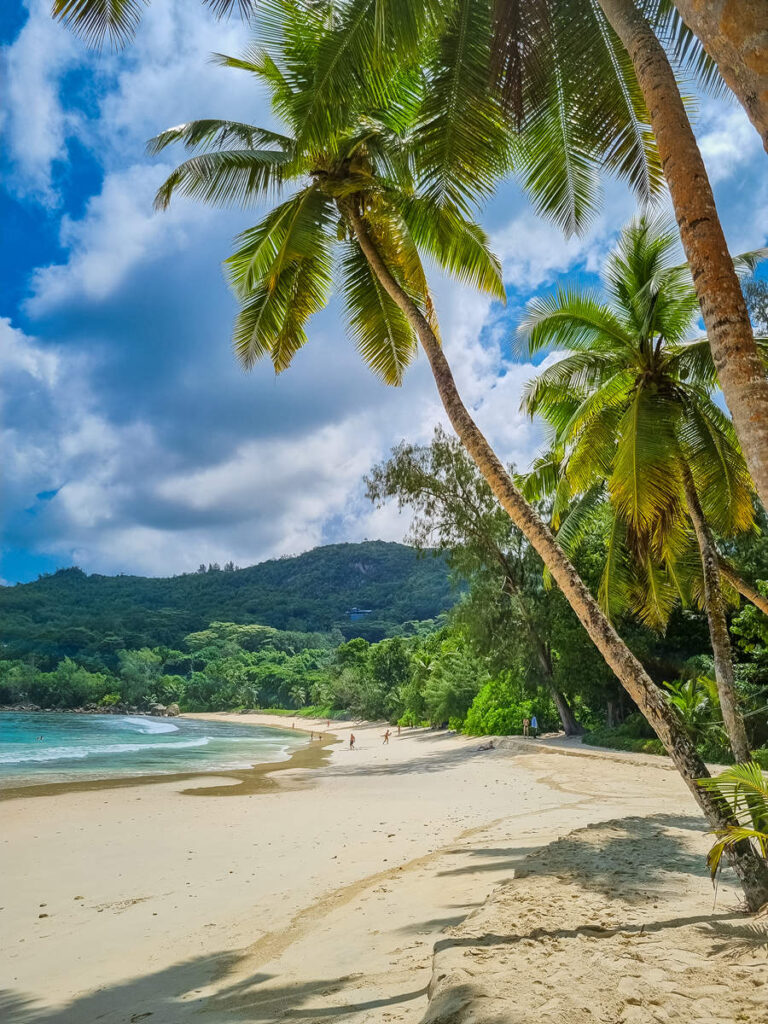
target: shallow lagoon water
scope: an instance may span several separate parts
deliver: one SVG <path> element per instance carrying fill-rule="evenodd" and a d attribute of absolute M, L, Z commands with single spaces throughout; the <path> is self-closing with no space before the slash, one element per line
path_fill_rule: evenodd
<path fill-rule="evenodd" d="M 0 785 L 17 785 L 22 782 L 46 782 L 231 769 L 247 767 L 256 763 L 283 761 L 306 742 L 307 738 L 289 731 L 237 723 L 149 717 L 137 715 L 98 715 L 67 713 L 25 713 L 8 712 L 0 714 Z"/>

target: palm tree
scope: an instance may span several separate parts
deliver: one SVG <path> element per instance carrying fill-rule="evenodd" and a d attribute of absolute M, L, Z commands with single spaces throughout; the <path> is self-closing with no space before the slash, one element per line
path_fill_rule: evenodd
<path fill-rule="evenodd" d="M 742 762 L 752 756 L 736 697 L 719 557 L 711 528 L 728 536 L 754 527 L 751 482 L 730 422 L 712 399 L 717 377 L 706 339 L 688 340 L 698 318 L 698 306 L 687 266 L 675 266 L 676 231 L 661 221 L 640 217 L 625 228 L 605 267 L 604 281 L 608 302 L 595 292 L 561 289 L 556 295 L 533 300 L 519 331 L 530 353 L 551 345 L 568 352 L 527 385 L 524 403 L 529 414 L 541 413 L 554 429 L 554 444 L 562 456 L 555 509 L 556 517 L 573 494 L 587 495 L 577 512 L 578 522 L 600 501 L 603 483 L 613 506 L 601 592 L 607 609 L 633 603 L 647 621 L 663 623 L 675 598 L 685 593 L 684 569 L 690 518 L 698 545 L 704 593 L 722 712 L 735 757 Z M 763 251 L 738 258 L 740 268 L 752 268 Z M 625 559 L 629 550 L 639 571 L 632 580 Z M 565 531 L 575 534 L 575 521 Z"/>
<path fill-rule="evenodd" d="M 682 242 L 691 271 L 718 377 L 757 491 L 764 504 L 768 505 L 768 373 L 755 341 L 742 290 L 732 265 L 707 172 L 666 51 L 635 0 L 598 0 L 609 24 L 625 46 L 634 67 L 650 117 Z"/>
<path fill-rule="evenodd" d="M 466 216 L 470 201 L 450 188 L 435 196 L 434 181 L 421 164 L 424 136 L 433 126 L 425 114 L 424 75 L 391 67 L 386 79 L 360 80 L 358 91 L 348 91 L 318 108 L 316 84 L 328 57 L 329 30 L 324 10 L 283 0 L 262 49 L 252 49 L 243 59 L 221 58 L 223 64 L 252 72 L 270 89 L 274 111 L 286 127 L 286 134 L 225 120 L 196 121 L 165 131 L 150 145 L 154 153 L 177 141 L 198 152 L 173 172 L 157 194 L 157 206 L 165 208 L 176 191 L 209 202 L 247 205 L 293 185 L 296 191 L 240 236 L 237 251 L 227 260 L 228 275 L 241 304 L 235 327 L 235 350 L 246 368 L 268 355 L 278 372 L 288 367 L 295 352 L 307 341 L 305 326 L 311 314 L 326 304 L 336 273 L 340 279 L 351 333 L 371 370 L 388 383 L 399 384 L 420 343 L 429 362 L 441 400 L 453 427 L 503 507 L 537 551 L 604 657 L 655 729 L 715 829 L 732 823 L 730 811 L 694 782 L 707 771 L 669 703 L 616 632 L 540 517 L 526 502 L 462 402 L 442 346 L 421 256 L 433 257 L 445 271 L 503 300 L 504 293 L 499 264 L 489 251 L 483 231 Z M 488 93 L 474 114 L 486 144 L 473 152 L 477 180 L 493 180 L 507 161 L 506 138 L 493 95 Z M 747 844 L 735 850 L 733 861 L 751 906 L 760 906 L 768 897 L 768 873 Z M 305 132 L 311 110 L 312 137 Z"/>

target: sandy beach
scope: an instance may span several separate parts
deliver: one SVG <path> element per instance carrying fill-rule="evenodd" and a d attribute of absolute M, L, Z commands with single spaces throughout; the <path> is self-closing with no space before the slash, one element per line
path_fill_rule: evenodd
<path fill-rule="evenodd" d="M 0 1018 L 8 1024 L 105 1024 L 321 1020 L 349 1022 L 522 1021 L 536 1007 L 536 1020 L 652 1022 L 677 1019 L 660 998 L 645 1006 L 638 994 L 646 983 L 664 993 L 670 956 L 678 963 L 670 991 L 702 989 L 707 958 L 729 955 L 728 968 L 714 962 L 712 982 L 690 1021 L 756 1021 L 752 1007 L 765 1005 L 766 956 L 762 934 L 745 928 L 735 888 L 722 884 L 716 906 L 703 859 L 709 841 L 688 792 L 662 759 L 596 755 L 581 757 L 520 741 L 494 751 L 478 751 L 480 741 L 413 729 L 382 744 L 383 727 L 355 726 L 359 749 L 349 751 L 345 727 L 332 723 L 337 740 L 282 769 L 262 775 L 258 784 L 226 774 L 104 788 L 97 786 L 18 796 L 1 803 Z M 628 949 L 652 936 L 653 954 L 644 959 Z M 235 720 L 286 726 L 290 721 L 237 715 Z M 609 984 L 612 999 L 589 1000 Z M 641 982 L 620 987 L 617 980 L 631 975 Z"/>

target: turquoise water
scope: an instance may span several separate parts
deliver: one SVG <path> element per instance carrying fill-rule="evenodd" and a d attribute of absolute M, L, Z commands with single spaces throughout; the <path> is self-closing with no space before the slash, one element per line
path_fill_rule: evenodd
<path fill-rule="evenodd" d="M 235 723 L 149 717 L 134 715 L 92 715 L 60 713 L 0 713 L 0 785 L 80 779 L 240 768 L 259 763 L 285 760 L 297 748 L 306 744 L 306 738 L 289 731 Z"/>

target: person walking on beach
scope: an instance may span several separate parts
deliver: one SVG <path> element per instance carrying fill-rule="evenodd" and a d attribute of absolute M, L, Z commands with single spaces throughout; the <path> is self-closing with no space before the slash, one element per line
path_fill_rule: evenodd
<path fill-rule="evenodd" d="M 391 732 L 388 728 L 383 735 L 383 745 L 388 745 Z"/>
<path fill-rule="evenodd" d="M 355 742 L 355 738 L 354 733 L 351 733 L 350 736 L 349 742 L 349 746 L 350 750 L 354 749 Z"/>
<path fill-rule="evenodd" d="M 529 727 L 530 723 L 528 718 L 526 717 L 522 721 L 523 732 L 523 736 L 527 737 L 529 734 Z"/>
<path fill-rule="evenodd" d="M 398 738 L 401 734 L 401 727 L 399 723 L 398 723 L 397 728 L 397 732 Z"/>
<path fill-rule="evenodd" d="M 531 718 L 531 728 L 533 733 L 533 737 L 537 738 L 538 729 L 538 725 L 537 718 L 534 713 Z"/>

